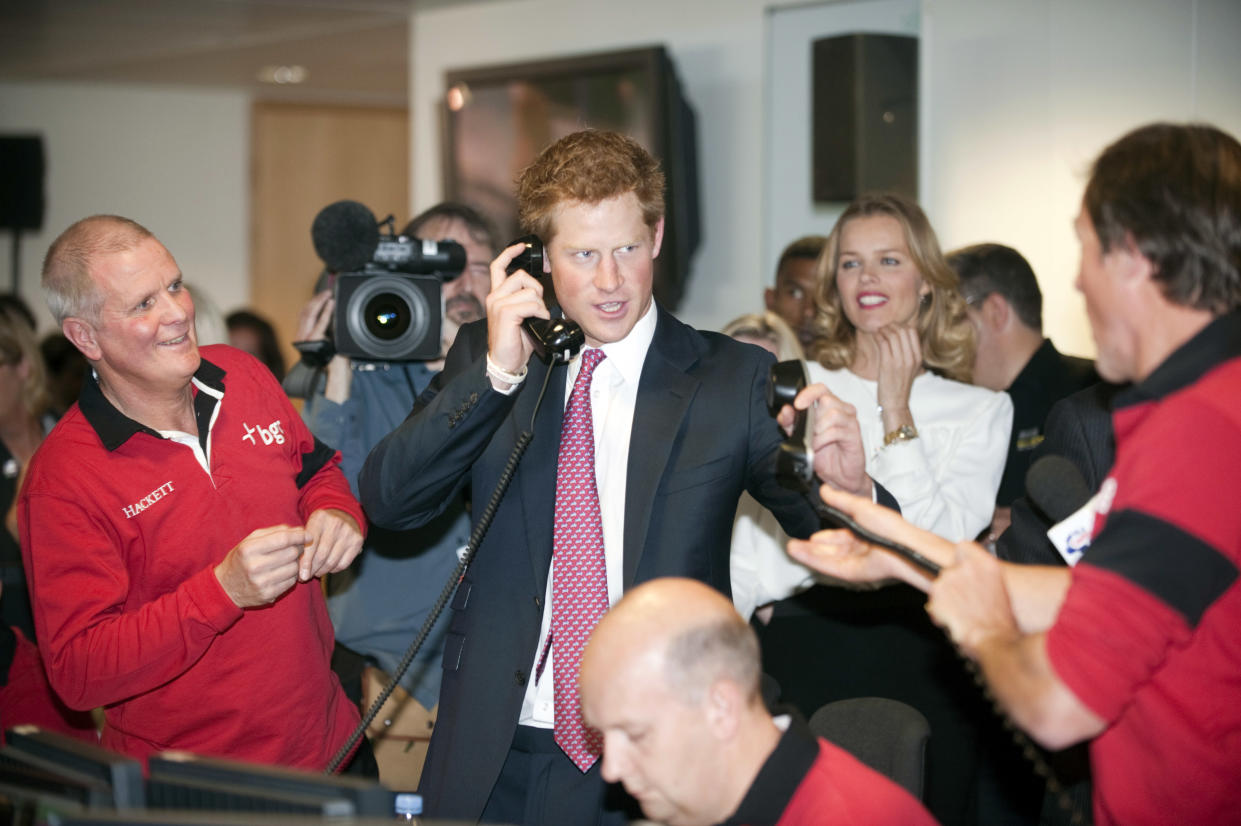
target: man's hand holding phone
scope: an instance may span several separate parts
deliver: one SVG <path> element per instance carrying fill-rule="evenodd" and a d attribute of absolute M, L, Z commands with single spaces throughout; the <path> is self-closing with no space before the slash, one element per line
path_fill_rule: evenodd
<path fill-rule="evenodd" d="M 485 300 L 488 323 L 488 357 L 496 368 L 510 374 L 520 374 L 534 351 L 533 344 L 522 328 L 522 322 L 529 317 L 548 319 L 550 315 L 543 301 L 543 286 L 532 274 L 520 269 L 510 276 L 506 271 L 510 263 L 526 249 L 524 243 L 514 243 L 503 250 L 490 264 L 491 289 Z M 498 382 L 493 375 L 493 386 Z M 509 388 L 496 387 L 503 391 Z"/>
<path fill-rule="evenodd" d="M 865 469 L 865 455 L 855 409 L 835 396 L 820 382 L 799 389 L 792 405 L 786 405 L 780 410 L 777 420 L 787 433 L 791 431 L 796 417 L 813 410 L 809 447 L 813 452 L 811 459 L 814 471 L 819 480 L 839 489 L 863 496 L 872 495 L 872 482 Z"/>

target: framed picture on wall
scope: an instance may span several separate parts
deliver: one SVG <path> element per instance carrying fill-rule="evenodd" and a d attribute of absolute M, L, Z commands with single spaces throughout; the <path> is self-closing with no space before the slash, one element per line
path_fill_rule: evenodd
<path fill-rule="evenodd" d="M 695 118 L 664 47 L 654 47 L 495 66 L 447 71 L 444 105 L 444 189 L 447 198 L 474 206 L 491 219 L 504 241 L 522 234 L 517 226 L 514 182 L 519 172 L 549 145 L 567 134 L 586 128 L 619 131 L 635 139 L 661 161 L 667 181 L 664 245 L 656 264 L 654 295 L 665 308 L 677 309 L 700 237 Z"/>

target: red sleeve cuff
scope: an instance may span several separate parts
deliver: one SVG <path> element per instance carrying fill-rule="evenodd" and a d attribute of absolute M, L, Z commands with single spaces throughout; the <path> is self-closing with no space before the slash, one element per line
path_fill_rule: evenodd
<path fill-rule="evenodd" d="M 243 610 L 234 603 L 216 577 L 213 566 L 202 570 L 185 582 L 185 593 L 198 610 L 203 621 L 219 634 L 224 632 L 243 617 Z"/>

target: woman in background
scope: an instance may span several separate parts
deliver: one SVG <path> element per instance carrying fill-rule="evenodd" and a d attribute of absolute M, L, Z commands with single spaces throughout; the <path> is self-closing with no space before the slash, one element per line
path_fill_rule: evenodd
<path fill-rule="evenodd" d="M 853 414 L 866 460 L 866 472 L 896 498 L 906 520 L 953 540 L 972 539 L 987 526 L 1006 457 L 1012 412 L 1009 396 L 968 384 L 974 353 L 974 331 L 968 322 L 956 275 L 946 263 L 928 219 L 917 205 L 897 195 L 872 195 L 855 201 L 844 211 L 831 232 L 817 266 L 815 337 L 811 345 L 816 360 L 807 364 L 808 381 L 822 383 Z M 812 573 L 783 553 L 788 539 L 771 520 L 743 512 L 735 526 L 733 548 L 734 589 L 739 610 L 785 596 L 812 584 Z M 755 335 L 757 315 L 733 321 L 724 331 L 738 337 L 737 329 Z M 779 359 L 795 357 L 788 347 Z"/>
<path fill-rule="evenodd" d="M 6 306 L 0 313 L 0 504 L 5 514 L 6 529 L 0 537 L 0 574 L 7 591 L 0 603 L 0 624 L 20 628 L 31 641 L 35 634 L 17 537 L 15 503 L 22 472 L 55 422 L 48 412 L 50 399 L 47 393 L 44 366 L 33 329 L 22 314 Z"/>
<path fill-rule="evenodd" d="M 816 335 L 808 367 L 809 381 L 823 383 L 837 398 L 855 407 L 869 475 L 895 496 L 907 521 L 954 541 L 973 538 L 990 523 L 993 499 L 1004 467 L 1013 411 L 1008 396 L 969 384 L 975 343 L 955 274 L 946 263 L 928 219 L 918 205 L 898 195 L 874 195 L 852 202 L 836 223 L 818 265 Z"/>
<path fill-rule="evenodd" d="M 91 742 L 99 742 L 91 714 L 67 708 L 57 697 L 48 682 L 35 639 L 35 629 L 21 556 L 14 505 L 24 472 L 40 443 L 55 422 L 47 412 L 49 404 L 42 359 L 33 328 L 21 314 L 6 307 L 0 310 L 0 505 L 5 513 L 5 530 L 0 531 L 0 745 L 4 730 L 18 724 L 32 724 Z"/>
<path fill-rule="evenodd" d="M 735 339 L 762 347 L 772 353 L 778 361 L 803 359 L 805 355 L 794 331 L 779 315 L 770 311 L 743 315 L 731 321 L 722 328 L 721 332 Z"/>
<path fill-rule="evenodd" d="M 988 526 L 1007 453 L 1013 407 L 1007 395 L 969 385 L 975 342 L 954 272 L 947 265 L 928 219 L 918 205 L 898 195 L 867 195 L 848 205 L 834 226 L 817 267 L 815 335 L 807 368 L 809 381 L 825 385 L 834 398 L 818 402 L 842 406 L 856 424 L 849 437 L 860 441 L 868 475 L 894 495 L 908 521 L 953 540 L 971 539 Z M 822 705 L 839 699 L 874 696 L 896 699 L 918 709 L 930 722 L 924 801 L 943 823 L 1035 822 L 1041 802 L 1041 789 L 1024 787 L 1011 794 L 990 774 L 993 763 L 1020 759 L 1007 742 L 991 743 L 995 720 L 946 639 L 925 614 L 923 595 L 904 585 L 864 591 L 820 585 L 776 604 L 771 624 L 759 629 L 765 670 L 780 684 L 783 698 L 809 716 Z M 780 545 L 780 557 L 761 549 L 759 566 L 791 564 Z"/>

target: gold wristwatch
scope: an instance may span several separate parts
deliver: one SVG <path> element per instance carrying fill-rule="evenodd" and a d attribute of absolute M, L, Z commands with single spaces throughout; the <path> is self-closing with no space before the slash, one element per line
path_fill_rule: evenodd
<path fill-rule="evenodd" d="M 888 446 L 898 442 L 910 441 L 918 437 L 918 433 L 915 427 L 911 425 L 904 425 L 886 434 L 884 438 L 884 447 Z"/>

